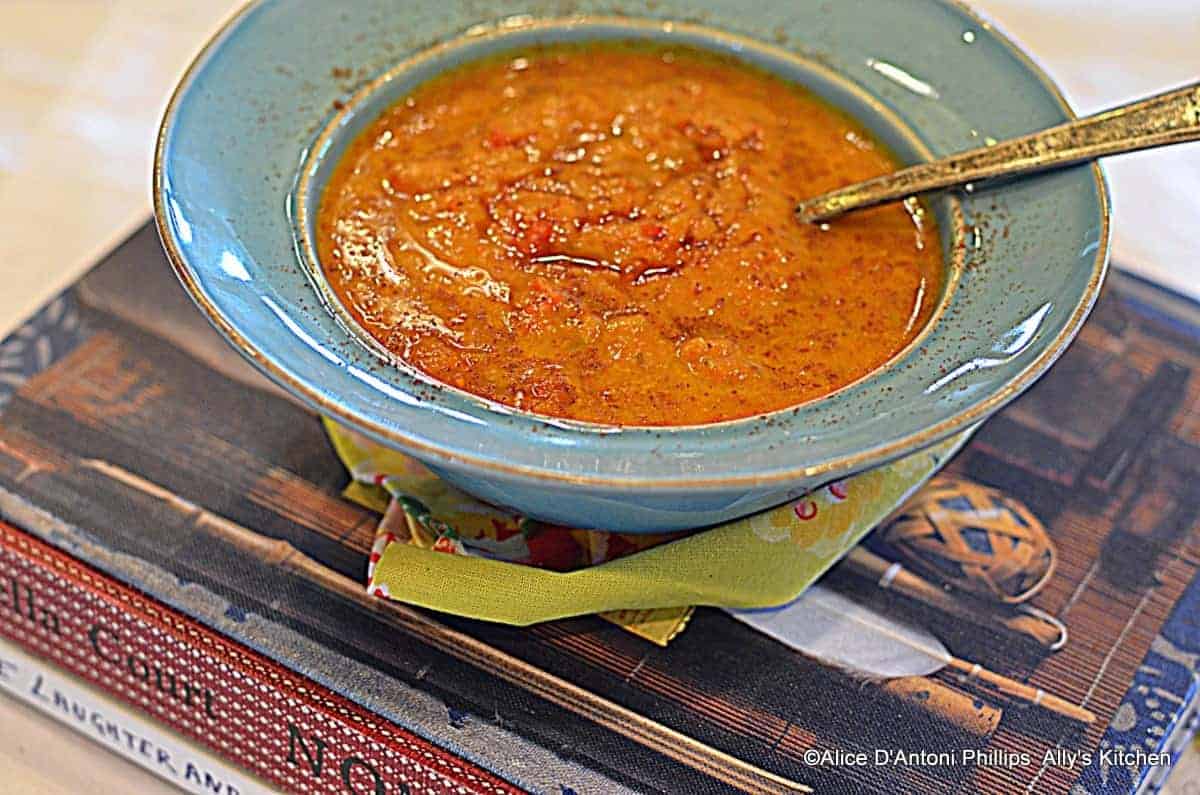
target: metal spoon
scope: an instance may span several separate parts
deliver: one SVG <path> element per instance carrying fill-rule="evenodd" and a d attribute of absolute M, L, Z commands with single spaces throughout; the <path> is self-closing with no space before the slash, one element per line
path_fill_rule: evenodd
<path fill-rule="evenodd" d="M 952 155 L 845 187 L 802 202 L 794 210 L 800 221 L 812 223 L 827 220 L 847 212 L 935 190 L 964 185 L 993 177 L 1031 173 L 1088 161 L 1102 156 L 1191 141 L 1200 140 L 1200 82 L 1018 138 Z"/>

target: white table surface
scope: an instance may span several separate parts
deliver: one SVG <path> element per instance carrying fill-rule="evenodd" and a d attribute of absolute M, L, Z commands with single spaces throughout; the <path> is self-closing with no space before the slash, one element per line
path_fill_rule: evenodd
<path fill-rule="evenodd" d="M 151 154 L 157 122 L 174 81 L 203 41 L 241 3 L 222 0 L 0 0 L 0 336 L 6 333 L 53 294 L 72 282 L 99 255 L 148 217 Z M 1200 6 L 1193 0 L 981 0 L 975 4 L 1024 45 L 1058 80 L 1082 114 L 1200 77 Z M 1200 220 L 1200 143 L 1108 160 L 1114 195 L 1114 261 L 1200 298 L 1200 258 L 1193 243 Z M 0 793 L 114 793 L 167 791 L 167 785 L 6 698 L 0 696 Z"/>

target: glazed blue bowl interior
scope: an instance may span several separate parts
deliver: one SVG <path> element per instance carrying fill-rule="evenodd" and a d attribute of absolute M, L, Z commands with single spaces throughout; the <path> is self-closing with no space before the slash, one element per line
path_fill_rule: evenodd
<path fill-rule="evenodd" d="M 918 344 L 872 376 L 827 398 L 759 418 L 687 428 L 611 428 L 531 416 L 434 383 L 381 358 L 323 294 L 318 269 L 304 246 L 321 186 L 343 148 L 377 113 L 424 79 L 465 60 L 536 41 L 645 37 L 723 49 L 802 83 L 860 119 L 906 161 L 922 160 L 1061 122 L 1071 114 L 1051 84 L 995 30 L 959 6 L 931 0 L 823 2 L 660 2 L 621 10 L 635 20 L 614 20 L 610 4 L 594 2 L 506 4 L 505 21 L 472 3 L 363 0 L 350 6 L 303 0 L 264 0 L 241 13 L 198 58 L 169 106 L 159 143 L 154 200 L 164 244 L 181 279 L 203 311 L 245 356 L 311 407 L 390 446 L 409 452 L 474 494 L 550 521 L 633 531 L 701 526 L 763 509 L 821 483 L 897 458 L 975 424 L 1018 394 L 1049 366 L 1078 330 L 1102 281 L 1107 251 L 1107 199 L 1098 168 L 1079 167 L 934 202 L 952 278 L 943 311 Z"/>

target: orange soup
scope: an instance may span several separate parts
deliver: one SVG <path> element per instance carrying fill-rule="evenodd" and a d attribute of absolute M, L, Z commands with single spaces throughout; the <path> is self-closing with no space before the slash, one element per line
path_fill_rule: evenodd
<path fill-rule="evenodd" d="M 892 170 L 897 163 L 861 126 L 797 86 L 726 58 L 687 49 L 650 49 L 614 44 L 536 48 L 469 64 L 435 78 L 383 113 L 349 147 L 324 190 L 316 222 L 318 258 L 334 291 L 358 323 L 396 357 L 438 381 L 512 407 L 545 415 L 611 424 L 660 426 L 711 423 L 782 409 L 833 392 L 884 364 L 918 334 L 941 290 L 941 247 L 931 219 L 912 207 L 886 206 L 820 226 L 801 225 L 791 214 L 797 200 Z"/>

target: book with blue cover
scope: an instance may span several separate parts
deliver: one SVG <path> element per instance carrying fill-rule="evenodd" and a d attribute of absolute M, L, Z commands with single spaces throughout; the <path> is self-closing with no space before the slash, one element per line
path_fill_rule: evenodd
<path fill-rule="evenodd" d="M 521 789 L 539 792 L 683 792 L 768 791 L 782 781 L 824 792 L 1017 792 L 1130 793 L 1155 787 L 1185 738 L 1197 706 L 1200 641 L 1200 305 L 1130 276 L 1116 272 L 1079 339 L 1042 382 L 985 424 L 948 466 L 946 476 L 1024 507 L 1044 528 L 1056 551 L 1054 571 L 1025 605 L 1037 619 L 1066 627 L 1064 642 L 1038 643 L 1014 629 L 1017 613 L 951 587 L 926 600 L 890 596 L 953 654 L 1095 714 L 1090 726 L 980 689 L 950 668 L 906 682 L 868 682 L 823 664 L 721 610 L 702 608 L 665 648 L 592 616 L 517 629 L 418 610 L 386 611 L 330 588 L 320 571 L 363 582 L 378 515 L 342 497 L 348 478 L 317 418 L 266 383 L 212 332 L 177 286 L 147 225 L 0 345 L 0 518 Z M 823 583 L 850 600 L 878 599 L 879 583 L 840 565 Z M 245 537 L 280 542 L 308 562 L 251 552 Z M 239 529 L 238 539 L 192 521 L 197 509 Z M 884 527 L 865 545 L 873 556 L 891 556 Z M 963 620 L 964 612 L 997 620 Z"/>

